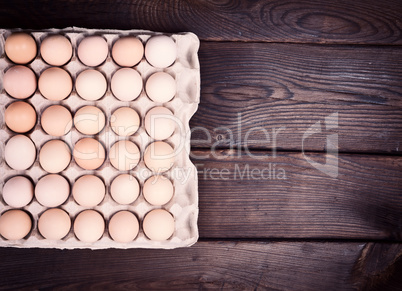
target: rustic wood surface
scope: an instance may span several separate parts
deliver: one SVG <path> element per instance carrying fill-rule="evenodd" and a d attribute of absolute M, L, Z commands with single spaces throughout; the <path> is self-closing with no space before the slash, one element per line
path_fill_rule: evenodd
<path fill-rule="evenodd" d="M 209 1 L 174 0 L 160 1 L 131 0 L 113 1 L 23 1 L 0 1 L 0 27 L 31 29 L 76 26 L 92 28 L 145 29 L 172 33 L 190 30 L 201 38 L 200 57 L 202 86 L 199 110 L 191 121 L 192 133 L 192 159 L 199 169 L 199 219 L 200 241 L 192 247 L 173 250 L 62 250 L 0 248 L 0 289 L 85 289 L 99 289 L 257 290 L 401 290 L 402 278 L 402 2 L 398 0 L 385 1 L 363 0 L 248 1 L 244 0 Z M 337 135 L 339 153 L 337 177 L 331 177 L 315 169 L 306 159 L 323 164 L 326 160 L 335 161 L 332 155 L 326 155 L 328 137 Z M 302 139 L 310 127 L 318 123 L 320 130 Z M 336 117 L 338 126 L 325 126 Z"/>
<path fill-rule="evenodd" d="M 402 3 L 398 0 L 383 1 L 369 0 L 359 0 L 351 2 L 347 0 L 331 0 L 323 2 L 319 0 L 286 1 L 272 0 L 267 1 L 235 0 L 202 1 L 182 0 L 132 1 L 128 0 L 116 1 L 48 1 L 4 1 L 0 8 L 1 17 L 0 26 L 9 27 L 40 28 L 78 26 L 93 28 L 111 28 L 124 29 L 141 28 L 156 31 L 172 32 L 191 31 L 195 33 L 203 40 L 222 41 L 251 41 L 307 43 L 376 44 L 402 44 L 402 24 L 401 19 Z"/>

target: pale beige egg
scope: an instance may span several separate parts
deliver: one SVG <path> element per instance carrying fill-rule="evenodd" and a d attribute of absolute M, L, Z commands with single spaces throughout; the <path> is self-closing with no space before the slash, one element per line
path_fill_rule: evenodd
<path fill-rule="evenodd" d="M 131 68 L 122 68 L 115 72 L 111 80 L 111 90 L 114 96 L 121 101 L 131 101 L 136 99 L 140 95 L 143 86 L 143 82 L 140 74 L 135 70 Z"/>
<path fill-rule="evenodd" d="M 39 155 L 39 162 L 42 168 L 46 171 L 50 173 L 57 173 L 62 171 L 66 169 L 69 164 L 71 160 L 71 151 L 68 145 L 64 141 L 60 140 L 50 140 L 44 144 L 40 150 Z"/>
<path fill-rule="evenodd" d="M 34 162 L 36 157 L 36 150 L 35 145 L 31 139 L 24 135 L 16 135 L 11 137 L 6 144 L 4 151 L 4 155 L 6 163 L 12 168 L 16 170 L 25 170 L 29 168 Z"/>
<path fill-rule="evenodd" d="M 122 204 L 130 204 L 134 202 L 139 196 L 140 191 L 140 187 L 139 183 L 135 177 L 129 174 L 121 174 L 114 179 L 111 184 L 110 189 L 110 193 L 112 197 L 117 203 Z"/>
<path fill-rule="evenodd" d="M 122 140 L 116 142 L 110 149 L 109 156 L 112 166 L 121 171 L 125 171 L 130 170 L 136 167 L 140 159 L 140 150 L 136 144 L 128 140 Z"/>
<path fill-rule="evenodd" d="M 19 64 L 26 64 L 33 60 L 36 56 L 37 52 L 37 47 L 36 43 L 34 39 L 30 34 L 22 32 L 16 32 L 8 36 L 5 42 L 4 46 L 7 57 L 13 62 Z"/>
<path fill-rule="evenodd" d="M 77 54 L 80 61 L 85 65 L 92 67 L 98 66 L 102 64 L 106 60 L 108 53 L 108 45 L 106 41 L 103 37 L 96 35 L 88 36 L 83 39 L 79 44 L 77 50 Z"/>
<path fill-rule="evenodd" d="M 155 209 L 146 214 L 143 220 L 143 230 L 146 236 L 151 240 L 159 241 L 163 241 L 169 239 L 173 235 L 175 228 L 175 222 L 173 216 L 167 211 L 163 209 Z"/>
<path fill-rule="evenodd" d="M 110 124 L 112 129 L 117 135 L 124 136 L 129 136 L 134 134 L 138 129 L 140 125 L 140 118 L 137 112 L 133 109 L 129 107 L 121 107 L 114 111 L 110 119 Z"/>
<path fill-rule="evenodd" d="M 84 134 L 93 135 L 99 133 L 104 127 L 106 123 L 106 118 L 104 113 L 98 108 L 94 106 L 89 105 L 81 108 L 75 113 L 74 118 L 74 124 L 77 130 Z"/>
<path fill-rule="evenodd" d="M 170 101 L 175 96 L 176 92 L 176 82 L 174 78 L 169 74 L 165 72 L 156 72 L 149 77 L 146 82 L 145 89 L 147 95 L 151 100 L 155 102 L 164 103 Z"/>
<path fill-rule="evenodd" d="M 150 38 L 147 42 L 145 46 L 145 56 L 147 60 L 153 67 L 160 68 L 164 68 L 168 67 L 174 63 L 176 59 L 177 55 L 176 43 L 174 41 L 171 37 L 164 35 L 158 35 Z"/>
<path fill-rule="evenodd" d="M 61 66 L 67 63 L 71 59 L 73 51 L 71 43 L 68 38 L 62 35 L 57 34 L 53 35 L 48 35 L 42 42 L 40 48 L 41 55 L 44 61 L 50 65 L 57 66 Z"/>
<path fill-rule="evenodd" d="M 15 176 L 10 179 L 4 183 L 2 196 L 5 202 L 10 206 L 16 208 L 20 208 L 25 206 L 29 204 L 33 198 L 34 194 L 34 187 L 31 181 L 27 177 L 21 176 Z"/>
<path fill-rule="evenodd" d="M 23 101 L 18 101 L 9 105 L 6 109 L 4 113 L 6 125 L 13 131 L 19 133 L 23 133 L 27 132 L 32 129 L 35 125 L 37 116 L 34 108 L 30 104 Z"/>
<path fill-rule="evenodd" d="M 104 182 L 98 177 L 93 175 L 85 175 L 78 178 L 73 185 L 72 190 L 72 194 L 76 202 L 80 205 L 86 207 L 93 207 L 99 204 L 104 199 L 106 191 Z"/>
<path fill-rule="evenodd" d="M 158 141 L 150 144 L 146 149 L 144 155 L 144 161 L 146 166 L 152 171 L 157 173 L 161 173 L 166 171 L 170 169 L 173 165 L 175 160 L 175 155 L 174 150 L 167 142 Z"/>
<path fill-rule="evenodd" d="M 115 62 L 120 66 L 125 67 L 132 67 L 140 62 L 144 54 L 144 47 L 140 39 L 139 39 L 134 36 L 126 36 L 118 39 L 114 44 L 112 48 L 112 57 Z"/>
<path fill-rule="evenodd" d="M 35 74 L 30 68 L 21 65 L 17 65 L 10 68 L 6 71 L 3 77 L 3 86 L 6 92 L 12 97 L 19 99 L 24 99 L 30 97 L 36 90 L 37 86 L 37 82 Z"/>
<path fill-rule="evenodd" d="M 17 240 L 22 239 L 28 235 L 32 227 L 32 222 L 31 218 L 25 211 L 13 209 L 5 212 L 0 216 L 0 235 L 8 240 Z"/>
<path fill-rule="evenodd" d="M 75 143 L 73 154 L 75 161 L 77 165 L 84 169 L 89 170 L 93 170 L 99 168 L 103 164 L 106 155 L 105 150 L 102 144 L 98 141 L 92 138 L 84 138 Z"/>
<path fill-rule="evenodd" d="M 55 207 L 59 206 L 65 202 L 69 196 L 70 188 L 69 182 L 63 176 L 56 174 L 48 174 L 48 175 L 41 177 L 38 181 L 35 187 L 35 197 L 38 202 L 44 206 L 49 207 Z"/>
<path fill-rule="evenodd" d="M 94 210 L 85 210 L 80 212 L 75 219 L 74 224 L 74 232 L 76 236 L 80 241 L 90 243 L 97 241 L 102 237 L 105 229 L 105 222 L 101 214 Z"/>
<path fill-rule="evenodd" d="M 72 79 L 68 72 L 61 68 L 57 67 L 51 67 L 42 72 L 39 78 L 38 83 L 38 87 L 41 94 L 47 99 L 53 101 L 59 101 L 64 99 L 69 96 L 72 90 L 73 86 Z"/>
<path fill-rule="evenodd" d="M 127 243 L 133 241 L 137 237 L 139 230 L 139 223 L 137 217 L 132 213 L 128 211 L 122 211 L 118 212 L 111 217 L 108 227 L 111 238 L 115 241 L 121 243 Z"/>
<path fill-rule="evenodd" d="M 106 92 L 107 88 L 107 81 L 105 77 L 101 72 L 94 69 L 88 69 L 78 74 L 75 83 L 75 87 L 78 95 L 85 100 L 91 101 L 95 101 L 100 99 Z"/>
<path fill-rule="evenodd" d="M 164 176 L 160 175 L 155 175 L 146 180 L 143 187 L 143 193 L 144 197 L 151 205 L 160 206 L 165 204 L 169 202 L 173 196 L 174 190 L 173 184 L 169 179 Z"/>
<path fill-rule="evenodd" d="M 38 220 L 38 229 L 41 235 L 45 238 L 51 240 L 60 240 L 66 236 L 69 232 L 71 227 L 71 219 L 67 213 L 63 210 L 58 208 L 52 208 L 54 209 L 49 209 L 44 212 L 40 216 Z"/>
<path fill-rule="evenodd" d="M 164 107 L 155 107 L 148 111 L 145 117 L 145 128 L 148 134 L 153 138 L 157 140 L 163 140 L 168 138 L 174 133 L 176 124 L 176 120 L 172 112 L 168 109 Z"/>
<path fill-rule="evenodd" d="M 41 125 L 43 129 L 47 134 L 55 136 L 62 136 L 66 134 L 71 130 L 72 126 L 72 116 L 70 112 L 66 107 L 59 105 L 52 105 L 44 110 L 41 116 Z"/>

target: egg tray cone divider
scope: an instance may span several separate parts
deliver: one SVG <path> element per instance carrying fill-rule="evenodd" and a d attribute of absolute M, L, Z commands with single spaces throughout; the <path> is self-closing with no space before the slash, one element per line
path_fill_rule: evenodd
<path fill-rule="evenodd" d="M 174 39 L 177 49 L 177 59 L 173 65 L 164 69 L 153 68 L 144 58 L 134 67 L 141 75 L 144 84 L 150 75 L 159 71 L 167 72 L 175 78 L 177 89 L 175 97 L 167 103 L 156 103 L 147 98 L 144 87 L 138 99 L 128 102 L 123 102 L 116 99 L 110 89 L 110 81 L 113 74 L 119 67 L 111 58 L 111 46 L 120 37 L 130 35 L 137 36 L 144 44 L 151 36 L 164 34 L 142 30 L 103 30 L 72 27 L 63 29 L 31 30 L 0 30 L 0 142 L 0 215 L 11 208 L 5 203 L 2 197 L 3 184 L 10 178 L 19 175 L 30 177 L 34 183 L 47 174 L 41 167 L 38 160 L 39 150 L 44 143 L 52 139 L 60 139 L 66 142 L 72 150 L 76 142 L 87 135 L 80 134 L 74 126 L 68 134 L 59 138 L 47 135 L 40 126 L 40 114 L 50 105 L 59 104 L 68 108 L 73 115 L 81 106 L 94 105 L 101 109 L 106 115 L 106 126 L 95 138 L 103 144 L 106 150 L 106 160 L 98 170 L 84 170 L 75 163 L 73 157 L 68 168 L 60 173 L 69 181 L 71 189 L 75 180 L 82 175 L 89 174 L 97 175 L 104 181 L 106 188 L 106 196 L 98 206 L 90 208 L 99 211 L 105 219 L 105 231 L 101 239 L 92 243 L 87 243 L 77 240 L 72 229 L 63 240 L 47 240 L 39 232 L 37 226 L 38 218 L 47 208 L 38 203 L 35 198 L 23 209 L 31 214 L 33 222 L 32 230 L 26 238 L 19 240 L 6 240 L 0 236 L 0 246 L 28 248 L 34 247 L 67 249 L 86 248 L 94 249 L 117 248 L 158 248 L 169 249 L 190 246 L 198 240 L 198 193 L 197 170 L 189 159 L 190 147 L 190 135 L 189 120 L 197 110 L 200 97 L 200 68 L 198 58 L 199 39 L 192 33 L 165 34 Z M 39 48 L 42 40 L 49 34 L 62 34 L 69 38 L 73 46 L 73 55 L 71 61 L 61 67 L 68 71 L 74 82 L 79 73 L 88 68 L 80 62 L 77 56 L 77 45 L 85 37 L 91 35 L 100 35 L 106 39 L 109 49 L 108 57 L 104 63 L 95 68 L 104 74 L 108 82 L 108 87 L 105 95 L 97 101 L 87 101 L 78 96 L 74 87 L 70 96 L 61 101 L 50 101 L 43 97 L 37 89 L 33 96 L 25 100 L 35 108 L 38 118 L 35 128 L 26 134 L 36 145 L 37 155 L 34 165 L 25 171 L 14 170 L 7 165 L 4 158 L 4 151 L 7 140 L 16 134 L 6 127 L 4 117 L 4 111 L 9 104 L 17 100 L 6 93 L 3 87 L 4 72 L 13 65 L 5 55 L 4 46 L 5 40 L 12 32 L 23 31 L 32 34 Z M 153 206 L 145 200 L 142 191 L 136 201 L 129 205 L 120 205 L 113 200 L 110 194 L 110 184 L 118 174 L 129 173 L 136 177 L 142 187 L 147 178 L 154 174 L 145 166 L 143 159 L 145 149 L 153 140 L 147 133 L 144 126 L 145 113 L 155 106 L 163 106 L 171 110 L 178 121 L 174 134 L 165 141 L 174 147 L 176 151 L 175 162 L 172 168 L 163 174 L 173 182 L 175 192 L 171 201 L 162 206 Z M 147 238 L 142 229 L 142 220 L 149 211 L 160 208 L 167 209 L 175 218 L 175 230 L 173 236 L 165 241 L 153 241 Z M 140 232 L 133 242 L 119 243 L 112 240 L 107 227 L 110 216 L 121 210 L 129 210 L 136 215 L 140 223 Z M 117 171 L 108 160 L 109 149 L 116 141 L 125 139 L 132 141 L 141 149 L 141 161 L 132 171 Z M 127 138 L 116 135 L 110 128 L 110 116 L 113 111 L 122 106 L 128 106 L 136 110 L 141 119 L 141 126 L 135 134 Z M 70 191 L 70 197 L 59 208 L 64 209 L 70 216 L 73 222 L 76 215 L 87 208 L 79 205 L 74 200 Z M 38 78 L 43 70 L 51 66 L 45 63 L 38 52 L 36 58 L 26 66 L 32 69 Z"/>

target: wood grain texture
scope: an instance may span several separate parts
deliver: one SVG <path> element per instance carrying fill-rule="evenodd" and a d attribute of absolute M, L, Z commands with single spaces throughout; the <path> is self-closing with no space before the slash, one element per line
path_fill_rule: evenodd
<path fill-rule="evenodd" d="M 226 150 L 212 152 L 195 150 L 192 152 L 193 160 L 199 170 L 199 206 L 200 212 L 198 224 L 201 237 L 220 238 L 306 238 L 329 239 L 382 239 L 402 241 L 402 157 L 392 157 L 369 155 L 338 155 L 338 176 L 333 178 L 314 168 L 300 153 L 277 153 L 275 158 L 268 152 L 252 152 L 253 158 L 242 152 Z M 305 155 L 317 163 L 325 164 L 325 155 L 309 153 Z M 329 156 L 329 162 L 335 159 Z"/>
<path fill-rule="evenodd" d="M 315 151 L 324 151 L 326 147 L 326 134 L 337 133 L 340 152 L 383 152 L 402 153 L 402 49 L 398 47 L 367 47 L 248 43 L 229 43 L 203 42 L 199 54 L 201 66 L 201 102 L 197 112 L 191 121 L 193 146 L 198 147 L 212 147 L 247 146 L 251 148 L 265 149 L 274 147 L 273 140 L 273 131 L 277 132 L 276 145 L 277 149 L 294 150 L 301 150 L 304 133 L 317 122 L 321 122 L 322 132 L 313 134 L 304 140 L 304 149 Z M 331 114 L 338 114 L 338 127 L 332 130 L 325 131 L 324 118 Z"/>
<path fill-rule="evenodd" d="M 0 278 L 1 288 L 26 289 L 34 288 L 44 290 L 55 288 L 63 290 L 79 289 L 86 290 L 102 290 L 106 289 L 121 290 L 148 290 L 152 289 L 169 290 L 203 290 L 208 289 L 231 290 L 319 290 L 353 290 L 354 283 L 349 277 L 365 244 L 356 243 L 273 242 L 221 242 L 199 242 L 194 247 L 171 250 L 146 250 L 141 249 L 125 250 L 102 250 L 98 251 L 82 250 L 67 251 L 34 249 L 16 249 L 0 248 L 2 274 Z"/>
<path fill-rule="evenodd" d="M 328 0 L 324 2 L 317 0 L 289 1 L 272 0 L 268 1 L 235 0 L 213 1 L 174 0 L 162 1 L 135 1 L 125 0 L 112 2 L 108 1 L 2 1 L 0 8 L 0 27 L 44 28 L 55 27 L 79 26 L 91 28 L 109 28 L 126 29 L 139 28 L 167 32 L 193 31 L 203 40 L 214 40 L 278 42 L 315 43 L 385 44 L 402 44 L 402 24 L 400 16 L 402 12 L 402 2 L 397 0 L 389 1 L 363 0 L 351 1 Z"/>

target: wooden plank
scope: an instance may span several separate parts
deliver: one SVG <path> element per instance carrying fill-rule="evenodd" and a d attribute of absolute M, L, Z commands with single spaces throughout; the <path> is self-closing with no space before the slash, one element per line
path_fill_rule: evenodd
<path fill-rule="evenodd" d="M 43 28 L 77 26 L 93 28 L 112 28 L 125 29 L 140 28 L 168 32 L 191 31 L 198 35 L 204 40 L 254 41 L 275 42 L 325 43 L 376 44 L 402 44 L 402 23 L 400 19 L 402 12 L 402 2 L 397 0 L 389 1 L 363 0 L 351 1 L 328 0 L 324 3 L 318 0 L 285 2 L 274 0 L 246 1 L 179 1 L 175 0 L 163 1 L 130 0 L 116 1 L 31 1 L 9 1 L 2 3 L 0 10 L 0 27 Z"/>
<path fill-rule="evenodd" d="M 242 152 L 228 150 L 206 151 L 194 150 L 191 155 L 199 171 L 199 219 L 198 223 L 201 237 L 214 238 L 305 238 L 328 239 L 382 239 L 402 241 L 402 157 L 367 155 L 353 155 L 343 154 L 338 156 L 338 174 L 336 178 L 332 177 L 327 173 L 336 174 L 333 167 L 323 172 L 318 170 L 300 153 L 278 153 L 273 157 L 270 152 L 251 152 L 252 156 Z M 314 162 L 326 164 L 326 155 L 307 153 L 306 156 Z M 335 165 L 336 158 L 328 156 L 329 165 Z"/>
<path fill-rule="evenodd" d="M 228 290 L 292 290 L 296 287 L 300 290 L 353 290 L 353 283 L 350 276 L 364 246 L 363 243 L 287 242 L 221 242 L 199 242 L 194 247 L 171 250 L 149 250 L 145 249 L 119 250 L 104 250 L 98 251 L 82 250 L 68 251 L 37 249 L 20 249 L 0 248 L 2 271 L 0 282 L 2 289 L 43 289 L 52 288 L 96 290 L 113 289 L 131 290 L 135 289 L 148 290 L 154 289 L 173 290 L 213 289 Z"/>
<path fill-rule="evenodd" d="M 398 47 L 367 47 L 248 43 L 229 43 L 203 42 L 199 54 L 201 65 L 201 101 L 199 109 L 191 121 L 193 129 L 193 146 L 198 147 L 219 146 L 223 147 L 236 146 L 265 149 L 275 147 L 287 150 L 301 150 L 303 141 L 305 150 L 322 151 L 326 149 L 326 134 L 338 133 L 339 150 L 343 152 L 386 152 L 401 153 L 402 127 L 402 49 Z M 333 113 L 338 115 L 338 127 L 326 131 L 325 118 Z M 317 122 L 321 122 L 321 134 L 316 132 L 303 140 L 303 134 Z"/>

